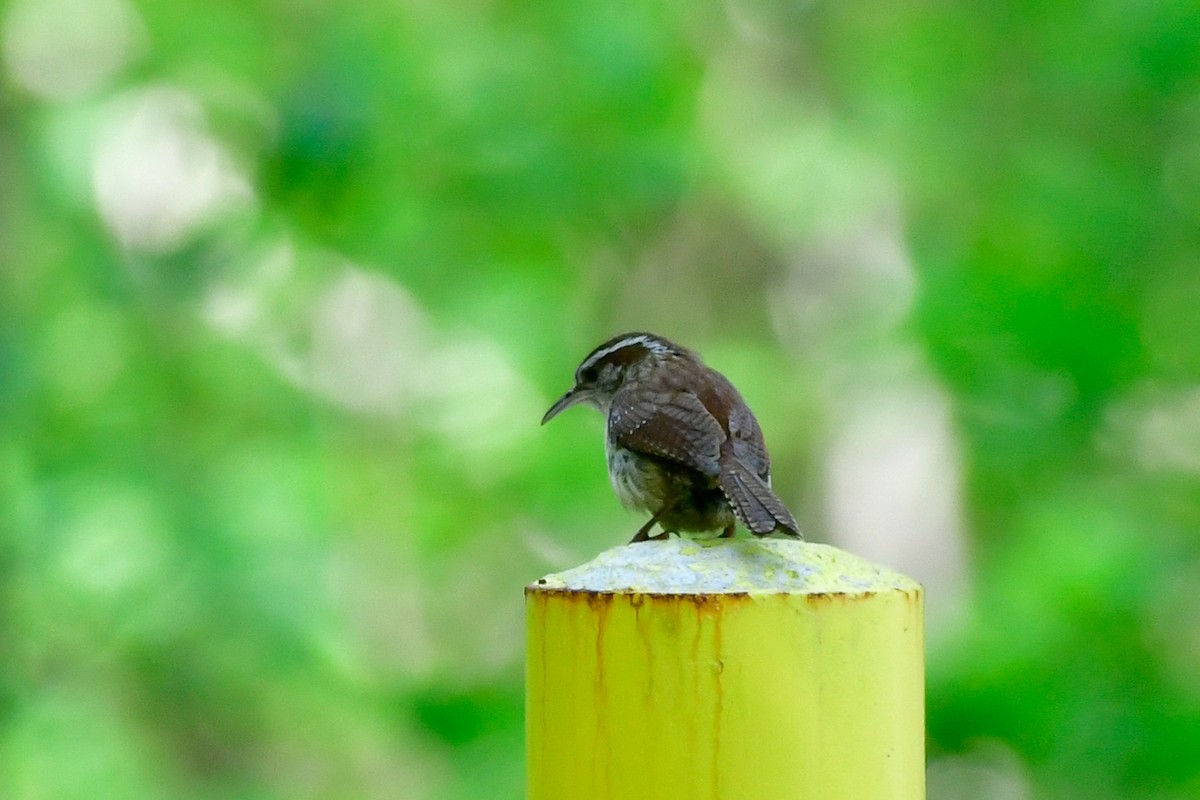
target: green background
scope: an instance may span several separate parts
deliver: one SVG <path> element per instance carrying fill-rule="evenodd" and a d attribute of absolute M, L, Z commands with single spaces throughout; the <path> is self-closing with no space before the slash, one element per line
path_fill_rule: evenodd
<path fill-rule="evenodd" d="M 695 347 L 737 383 L 759 415 L 775 458 L 776 486 L 812 540 L 833 542 L 913 574 L 929 587 L 928 720 L 931 800 L 1200 799 L 1200 6 L 1192 2 L 655 2 L 186 2 L 171 0 L 13 0 L 0 11 L 0 798 L 517 798 L 522 796 L 522 585 L 627 540 L 641 519 L 620 510 L 603 473 L 600 417 L 578 409 L 540 430 L 538 419 L 591 346 L 619 330 L 649 328 Z"/>

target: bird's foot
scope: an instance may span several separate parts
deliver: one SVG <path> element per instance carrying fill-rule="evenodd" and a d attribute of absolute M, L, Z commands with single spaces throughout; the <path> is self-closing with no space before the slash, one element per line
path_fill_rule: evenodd
<path fill-rule="evenodd" d="M 668 539 L 671 532 L 666 530 L 662 531 L 656 535 L 650 535 L 649 531 L 657 520 L 652 520 L 638 530 L 630 541 L 630 544 L 646 541 L 660 541 Z"/>
<path fill-rule="evenodd" d="M 664 530 L 656 536 L 650 536 L 649 532 L 665 512 L 669 510 L 669 505 L 664 507 L 654 514 L 634 535 L 629 544 L 646 541 L 659 541 L 668 538 L 670 531 Z"/>

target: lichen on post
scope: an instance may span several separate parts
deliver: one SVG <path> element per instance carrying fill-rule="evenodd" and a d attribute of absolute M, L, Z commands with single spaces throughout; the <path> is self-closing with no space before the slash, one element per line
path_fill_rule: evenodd
<path fill-rule="evenodd" d="M 924 682 L 922 594 L 918 583 L 830 546 L 787 540 L 721 540 L 702 542 L 674 538 L 614 548 L 581 567 L 546 577 L 527 588 L 527 759 L 529 800 L 764 800 L 921 800 L 924 796 Z"/>

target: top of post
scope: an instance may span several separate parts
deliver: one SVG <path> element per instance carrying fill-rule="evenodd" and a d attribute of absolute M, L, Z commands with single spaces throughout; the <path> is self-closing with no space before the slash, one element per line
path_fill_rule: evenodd
<path fill-rule="evenodd" d="M 609 549 L 587 563 L 564 572 L 547 575 L 528 588 L 533 591 L 548 590 L 617 593 L 673 594 L 744 594 L 767 593 L 809 594 L 861 594 L 892 590 L 913 591 L 921 587 L 914 581 L 894 571 L 828 545 L 785 539 L 723 539 L 695 540 L 673 536 L 666 539 L 638 543 Z"/>

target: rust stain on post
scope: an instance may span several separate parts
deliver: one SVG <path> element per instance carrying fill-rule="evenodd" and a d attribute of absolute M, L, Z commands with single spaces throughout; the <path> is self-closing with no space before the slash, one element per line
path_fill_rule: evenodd
<path fill-rule="evenodd" d="M 919 586 L 890 572 L 867 570 L 849 556 L 818 545 L 785 542 L 770 553 L 847 567 L 846 572 L 825 572 L 804 591 L 660 591 L 651 579 L 679 566 L 680 551 L 663 548 L 663 559 L 625 589 L 570 588 L 555 576 L 527 589 L 528 644 L 527 701 L 529 799 L 692 800 L 709 797 L 721 800 L 861 800 L 878 797 L 917 800 L 923 797 L 923 693 L 922 600 Z M 727 548 L 731 560 L 744 559 L 745 545 Z M 725 552 L 703 553 L 709 566 Z M 660 551 L 637 550 L 639 558 Z"/>

